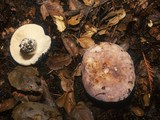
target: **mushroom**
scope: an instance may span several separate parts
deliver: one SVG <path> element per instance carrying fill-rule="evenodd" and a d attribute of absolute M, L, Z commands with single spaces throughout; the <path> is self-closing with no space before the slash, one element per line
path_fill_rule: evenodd
<path fill-rule="evenodd" d="M 34 64 L 38 61 L 41 56 L 49 50 L 51 43 L 51 38 L 49 36 L 45 35 L 43 28 L 41 26 L 34 24 L 27 24 L 18 28 L 14 33 L 11 39 L 10 44 L 10 51 L 11 55 L 16 62 L 22 65 L 26 65 L 25 66 L 29 65 Z"/>
<path fill-rule="evenodd" d="M 135 75 L 133 62 L 129 54 L 125 51 L 118 45 L 111 43 L 104 42 L 87 49 L 84 54 L 82 62 L 82 81 L 86 90 L 88 94 L 98 100 L 106 102 L 117 102 L 123 100 L 128 97 L 132 90 L 133 90 L 135 82 Z"/>

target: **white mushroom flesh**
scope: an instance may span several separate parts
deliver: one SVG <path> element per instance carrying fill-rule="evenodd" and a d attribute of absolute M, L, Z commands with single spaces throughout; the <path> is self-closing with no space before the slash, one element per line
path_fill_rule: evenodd
<path fill-rule="evenodd" d="M 45 35 L 43 28 L 41 26 L 34 24 L 27 24 L 18 28 L 14 33 L 11 39 L 10 44 L 10 51 L 11 55 L 16 62 L 22 65 L 28 66 L 27 65 L 35 64 L 43 54 L 44 54 L 49 50 L 51 43 L 51 38 L 49 36 Z"/>

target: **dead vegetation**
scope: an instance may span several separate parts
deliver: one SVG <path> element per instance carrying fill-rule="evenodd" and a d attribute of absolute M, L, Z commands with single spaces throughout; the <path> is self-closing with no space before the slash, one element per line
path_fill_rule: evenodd
<path fill-rule="evenodd" d="M 56 111 L 56 116 L 49 114 L 43 116 L 57 119 L 76 120 L 111 120 L 118 119 L 131 120 L 149 119 L 156 120 L 160 119 L 160 107 L 159 103 L 160 99 L 160 31 L 160 2 L 156 0 L 78 0 L 1 0 L 0 5 L 0 87 L 0 120 L 12 120 L 17 113 L 15 109 L 21 106 L 20 111 L 24 107 L 20 104 L 27 101 L 29 105 L 35 102 L 39 104 L 44 104 L 40 108 L 35 105 L 35 112 L 39 108 L 38 114 L 42 108 L 50 111 Z M 136 82 L 134 90 L 128 98 L 123 101 L 116 103 L 104 103 L 91 98 L 86 92 L 82 84 L 81 71 L 81 64 L 83 55 L 85 50 L 96 44 L 101 42 L 108 42 L 115 43 L 123 47 L 131 56 L 133 60 L 136 74 Z M 50 36 L 52 41 L 51 47 L 48 53 L 40 59 L 37 64 L 27 67 L 21 66 L 14 61 L 10 54 L 9 47 L 11 38 L 16 29 L 25 24 L 29 24 L 30 23 L 34 23 L 42 26 L 46 34 Z M 40 115 L 34 116 L 33 114 L 32 119 L 39 119 Z M 25 110 L 27 114 L 31 114 L 30 111 Z M 25 117 L 29 117 L 26 115 L 22 116 Z M 18 82 L 11 82 L 15 80 Z"/>

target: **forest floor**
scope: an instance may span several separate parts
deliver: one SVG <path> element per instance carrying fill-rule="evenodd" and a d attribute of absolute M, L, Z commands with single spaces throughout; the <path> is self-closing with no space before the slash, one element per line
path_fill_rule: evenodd
<path fill-rule="evenodd" d="M 15 109 L 19 104 L 27 102 L 46 103 L 59 111 L 61 117 L 65 120 L 146 120 L 160 120 L 160 0 L 1 0 L 0 3 L 0 120 L 12 120 L 14 116 L 19 116 Z M 80 68 L 84 52 L 91 46 L 102 42 L 109 42 L 117 44 L 125 48 L 130 55 L 133 61 L 135 70 L 136 78 L 135 86 L 129 97 L 122 101 L 110 103 L 111 102 L 101 102 L 89 96 L 83 86 Z M 52 43 L 48 53 L 41 57 L 37 63 L 28 67 L 18 64 L 11 55 L 10 50 L 10 43 L 13 33 L 21 26 L 32 23 L 37 24 L 43 27 L 46 35 L 50 36 Z M 21 75 L 23 79 L 32 79 L 39 88 L 23 90 L 22 82 L 27 85 L 28 83 L 22 80 L 20 84 L 16 86 L 12 85 L 11 78 L 15 78 L 16 81 Z M 19 119 L 30 120 L 38 119 L 28 110 L 21 110 L 27 114 L 23 114 Z M 33 69 L 33 73 L 26 73 L 28 68 L 31 72 Z M 35 78 L 42 82 L 36 83 Z M 29 114 L 32 118 L 27 118 Z M 42 91 L 38 91 L 38 89 L 43 89 Z M 55 119 L 59 120 L 59 118 L 51 118 Z M 9 77 L 12 73 L 13 76 Z"/>

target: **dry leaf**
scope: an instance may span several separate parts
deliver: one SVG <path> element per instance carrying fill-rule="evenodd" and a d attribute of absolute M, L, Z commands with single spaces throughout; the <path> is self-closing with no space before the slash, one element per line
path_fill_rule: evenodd
<path fill-rule="evenodd" d="M 113 26 L 117 24 L 118 23 L 120 23 L 118 22 L 126 16 L 126 13 L 124 9 L 119 9 L 121 10 L 110 12 L 108 15 L 108 17 L 111 17 L 113 14 L 116 14 L 116 16 L 112 18 L 108 21 L 107 26 Z M 114 13 L 114 12 L 115 12 L 116 13 Z"/>
<path fill-rule="evenodd" d="M 78 25 L 80 22 L 82 18 L 83 17 L 79 14 L 77 15 L 76 15 L 70 18 L 67 22 L 68 24 L 74 26 L 74 25 Z"/>
<path fill-rule="evenodd" d="M 42 6 L 41 4 L 40 11 L 42 15 L 43 20 L 45 20 L 48 15 L 49 17 L 49 14 L 47 10 L 45 5 L 43 4 Z"/>
<path fill-rule="evenodd" d="M 13 98 L 10 98 L 5 100 L 1 103 L 0 104 L 0 112 L 3 112 L 13 108 L 18 102 L 17 100 Z"/>
<path fill-rule="evenodd" d="M 75 56 L 74 57 L 78 55 L 79 49 L 76 44 L 76 43 L 71 35 L 69 34 L 62 33 L 62 36 L 61 37 L 64 45 L 67 50 L 71 56 Z"/>
<path fill-rule="evenodd" d="M 82 6 L 81 2 L 78 0 L 69 0 L 69 9 L 72 10 L 76 10 L 81 8 Z"/>
<path fill-rule="evenodd" d="M 51 56 L 48 58 L 46 63 L 50 69 L 54 70 L 58 70 L 63 68 L 64 66 L 68 66 L 72 61 L 72 59 L 70 55 L 60 54 L 56 54 L 52 56 Z"/>
<path fill-rule="evenodd" d="M 64 107 L 64 108 L 67 113 L 70 113 L 74 106 L 75 106 L 74 93 L 73 91 L 68 93 L 66 92 L 60 97 L 56 100 L 56 103 L 58 107 Z"/>
<path fill-rule="evenodd" d="M 82 38 L 78 38 L 77 40 L 80 44 L 82 48 L 89 48 L 95 45 L 95 43 L 92 38 L 88 37 L 80 37 Z"/>
<path fill-rule="evenodd" d="M 41 11 L 42 16 L 44 20 L 45 20 L 48 15 L 50 15 L 54 21 L 56 25 L 58 30 L 61 32 L 65 30 L 66 29 L 64 15 L 63 7 L 61 5 L 59 0 L 51 1 L 52 0 L 48 0 L 44 2 L 43 3 L 40 9 Z"/>
<path fill-rule="evenodd" d="M 94 120 L 93 114 L 92 113 L 90 109 L 88 108 L 87 107 L 83 102 L 79 102 L 73 109 L 70 114 L 72 118 L 74 118 L 76 120 Z"/>
<path fill-rule="evenodd" d="M 64 91 L 67 92 L 73 91 L 73 81 L 71 77 L 71 74 L 70 76 L 68 71 L 64 69 L 65 70 L 60 71 L 60 73 L 58 75 L 61 80 L 61 86 Z"/>
<path fill-rule="evenodd" d="M 66 28 L 64 20 L 65 19 L 61 16 L 54 15 L 55 20 L 54 18 L 54 20 L 56 25 L 57 25 L 57 29 L 61 32 L 63 32 Z"/>
<path fill-rule="evenodd" d="M 85 27 L 85 33 L 80 36 L 83 37 L 91 37 L 97 32 L 97 28 L 95 26 L 88 24 L 86 24 Z"/>
<path fill-rule="evenodd" d="M 63 108 L 68 94 L 67 92 L 63 92 L 65 93 L 57 99 L 56 102 L 57 106 L 61 108 L 62 106 Z"/>
<path fill-rule="evenodd" d="M 80 65 L 79 63 L 73 73 L 72 78 L 74 78 L 76 76 L 81 76 L 81 62 Z"/>
<path fill-rule="evenodd" d="M 39 79 L 36 75 L 38 75 L 38 73 L 37 69 L 36 69 L 32 67 L 26 67 L 18 66 L 16 67 L 15 67 L 13 71 L 8 74 L 8 77 L 10 84 L 18 90 L 27 91 L 33 91 L 42 93 L 43 90 L 42 89 L 40 77 Z"/>
<path fill-rule="evenodd" d="M 83 2 L 84 2 L 86 6 L 92 6 L 95 2 L 95 0 L 83 0 Z"/>

